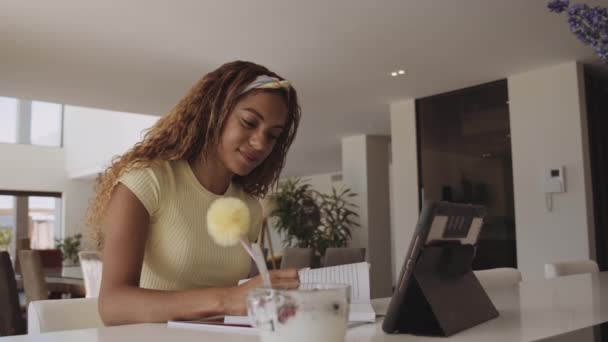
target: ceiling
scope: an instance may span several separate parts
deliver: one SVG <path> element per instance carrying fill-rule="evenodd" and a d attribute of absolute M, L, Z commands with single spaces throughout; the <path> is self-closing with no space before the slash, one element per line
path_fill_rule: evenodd
<path fill-rule="evenodd" d="M 259 62 L 292 81 L 299 93 L 303 110 L 303 122 L 289 157 L 284 175 L 306 175 L 341 170 L 340 137 L 359 134 L 390 134 L 389 103 L 401 99 L 422 97 L 498 79 L 544 66 L 574 60 L 593 60 L 593 53 L 569 33 L 565 16 L 548 13 L 545 0 L 384 0 L 380 1 L 360 0 L 203 1 L 199 0 L 115 0 L 93 1 L 71 0 L 38 1 L 30 0 L 1 0 L 0 5 L 0 95 L 11 96 L 138 113 L 160 115 L 168 111 L 196 80 L 225 62 L 237 59 Z M 405 68 L 405 76 L 391 77 L 390 71 Z M 606 0 L 588 0 L 587 4 L 601 4 Z"/>

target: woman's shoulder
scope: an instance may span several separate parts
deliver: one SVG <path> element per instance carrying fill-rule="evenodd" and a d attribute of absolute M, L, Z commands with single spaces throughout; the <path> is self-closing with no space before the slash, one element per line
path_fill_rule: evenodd
<path fill-rule="evenodd" d="M 158 176 L 175 172 L 176 169 L 178 168 L 181 161 L 155 160 L 149 161 L 138 161 L 133 163 L 126 168 L 124 174 L 133 173 L 148 172 Z"/>
<path fill-rule="evenodd" d="M 146 208 L 150 215 L 156 215 L 164 199 L 171 194 L 171 177 L 173 166 L 171 161 L 156 160 L 152 161 L 142 161 L 131 163 L 117 181 L 121 183 L 134 193 Z"/>
<path fill-rule="evenodd" d="M 132 182 L 152 183 L 159 187 L 163 187 L 164 184 L 171 183 L 177 173 L 180 161 L 154 160 L 150 161 L 136 162 L 127 167 L 118 180 L 123 183 L 134 183 Z"/>

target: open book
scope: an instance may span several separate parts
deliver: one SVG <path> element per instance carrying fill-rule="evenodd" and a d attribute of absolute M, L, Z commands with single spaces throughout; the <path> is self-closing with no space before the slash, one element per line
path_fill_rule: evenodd
<path fill-rule="evenodd" d="M 316 269 L 308 269 L 299 271 L 300 283 L 338 283 L 351 285 L 351 302 L 349 316 L 349 322 L 374 322 L 376 316 L 371 304 L 370 293 L 369 264 L 365 262 L 335 266 Z M 226 316 L 224 322 L 227 324 L 250 324 L 248 316 Z"/>

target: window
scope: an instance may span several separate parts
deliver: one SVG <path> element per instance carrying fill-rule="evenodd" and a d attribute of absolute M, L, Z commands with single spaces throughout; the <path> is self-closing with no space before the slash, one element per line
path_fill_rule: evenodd
<path fill-rule="evenodd" d="M 0 126 L 0 143 L 17 143 L 17 99 L 5 97 L 0 97 L 0 122 L 2 123 Z"/>
<path fill-rule="evenodd" d="M 60 147 L 62 144 L 62 135 L 63 105 L 49 102 L 21 100 L 7 97 L 0 97 L 0 139 L 0 143 L 25 144 Z"/>
<path fill-rule="evenodd" d="M 31 110 L 30 142 L 32 145 L 55 146 L 61 146 L 62 116 L 63 106 L 60 104 L 36 101 L 32 101 Z"/>
<path fill-rule="evenodd" d="M 60 193 L 19 191 L 12 191 L 0 190 L 0 250 L 7 250 L 12 256 L 17 249 L 27 248 L 36 249 L 55 249 L 55 238 L 60 237 L 61 211 L 62 202 Z"/>
<path fill-rule="evenodd" d="M 50 249 L 54 248 L 55 228 L 56 207 L 58 207 L 57 199 L 53 197 L 30 196 L 28 199 L 28 210 L 29 224 L 28 235 L 30 238 L 30 245 L 32 249 Z"/>
<path fill-rule="evenodd" d="M 13 241 L 15 221 L 14 200 L 13 196 L 0 195 L 0 251 L 9 251 L 12 241 Z"/>

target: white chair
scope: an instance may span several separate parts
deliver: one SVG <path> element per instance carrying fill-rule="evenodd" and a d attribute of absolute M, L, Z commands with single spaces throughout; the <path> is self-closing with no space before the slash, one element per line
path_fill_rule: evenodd
<path fill-rule="evenodd" d="M 328 267 L 333 266 L 349 264 L 353 263 L 364 262 L 365 260 L 366 249 L 364 248 L 345 247 L 337 248 L 330 247 L 326 249 L 323 264 L 324 267 Z"/>
<path fill-rule="evenodd" d="M 486 289 L 505 287 L 517 285 L 522 279 L 520 271 L 514 268 L 496 268 L 492 269 L 473 271 L 476 277 L 479 281 L 483 288 Z"/>
<path fill-rule="evenodd" d="M 100 254 L 97 252 L 91 252 L 83 251 L 78 253 L 84 279 L 85 291 L 85 295 L 87 298 L 98 297 L 100 288 L 102 273 L 102 262 Z"/>
<path fill-rule="evenodd" d="M 578 274 L 587 273 L 599 273 L 599 268 L 596 262 L 592 260 L 580 260 L 576 261 L 572 261 L 560 262 L 549 263 L 545 264 L 544 271 L 545 278 L 548 279 L 554 278 L 562 276 Z"/>
<path fill-rule="evenodd" d="M 56 331 L 93 328 L 103 327 L 104 325 L 98 313 L 98 307 L 97 298 L 78 298 L 76 299 L 64 299 L 33 301 L 28 305 L 28 334 L 35 334 Z"/>
<path fill-rule="evenodd" d="M 311 248 L 296 248 L 288 247 L 283 250 L 282 259 L 280 269 L 291 268 L 301 269 L 300 268 L 312 267 L 314 253 Z"/>

